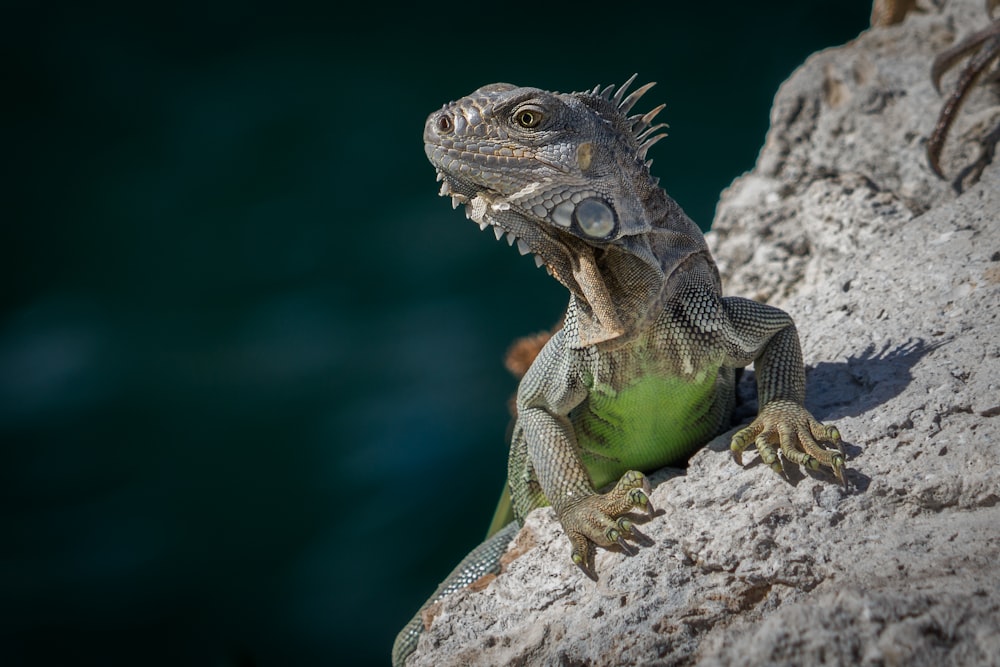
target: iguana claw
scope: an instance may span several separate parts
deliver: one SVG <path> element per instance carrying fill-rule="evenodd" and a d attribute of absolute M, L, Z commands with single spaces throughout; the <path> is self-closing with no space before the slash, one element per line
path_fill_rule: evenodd
<path fill-rule="evenodd" d="M 960 72 L 954 91 L 949 95 L 941 109 L 935 126 L 926 146 L 927 157 L 930 167 L 939 178 L 946 178 L 940 163 L 942 150 L 949 131 L 967 95 L 981 77 L 1000 57 L 1000 19 L 995 19 L 990 25 L 968 36 L 938 55 L 932 65 L 931 78 L 936 91 L 941 92 L 940 84 L 944 73 L 956 65 L 959 61 L 968 56 L 969 60 Z M 1000 140 L 1000 127 L 996 127 L 978 141 L 981 147 L 979 156 L 956 177 L 952 185 L 960 192 L 964 183 L 969 184 L 977 182 L 982 172 L 993 160 L 997 144 Z M 987 0 L 987 11 L 992 14 L 992 8 L 1000 3 L 996 0 Z M 995 69 L 992 77 L 997 76 Z"/>
<path fill-rule="evenodd" d="M 609 535 L 610 540 L 615 543 L 628 555 L 635 555 L 638 551 L 638 550 L 626 542 L 623 536 L 616 531 L 611 531 L 611 535 Z"/>
<path fill-rule="evenodd" d="M 842 447 L 840 447 L 840 456 L 834 454 L 832 464 L 833 472 L 846 491 L 848 489 L 848 485 L 844 471 L 844 460 Z"/>
<path fill-rule="evenodd" d="M 589 578 L 594 581 L 598 580 L 597 575 L 592 566 L 592 558 L 594 551 L 593 543 L 589 542 L 581 536 L 577 535 L 570 535 L 571 542 L 575 545 L 572 555 L 572 560 L 584 573 Z M 583 544 L 577 544 L 577 540 L 581 540 Z"/>
<path fill-rule="evenodd" d="M 767 403 L 750 425 L 736 433 L 731 440 L 730 449 L 735 462 L 742 465 L 742 452 L 753 442 L 763 462 L 779 474 L 786 475 L 778 451 L 785 460 L 817 471 L 822 467 L 830 468 L 846 490 L 847 484 L 844 470 L 845 460 L 839 431 L 834 426 L 827 426 L 814 419 L 804 407 L 793 401 L 778 399 Z M 828 442 L 837 449 L 831 450 L 822 446 L 820 442 Z"/>

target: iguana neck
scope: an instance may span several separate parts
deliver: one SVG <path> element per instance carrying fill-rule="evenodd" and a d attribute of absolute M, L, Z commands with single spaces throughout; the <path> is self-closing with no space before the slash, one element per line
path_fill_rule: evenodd
<path fill-rule="evenodd" d="M 573 347 L 585 347 L 596 344 L 613 347 L 629 342 L 651 325 L 651 320 L 662 310 L 665 287 L 669 278 L 691 255 L 708 252 L 703 235 L 676 203 L 657 188 L 645 203 L 646 211 L 652 221 L 650 231 L 645 234 L 623 237 L 615 243 L 602 248 L 583 243 L 575 244 L 572 281 L 553 273 L 569 289 L 571 297 L 570 312 L 575 315 L 575 331 L 567 331 L 578 339 Z"/>

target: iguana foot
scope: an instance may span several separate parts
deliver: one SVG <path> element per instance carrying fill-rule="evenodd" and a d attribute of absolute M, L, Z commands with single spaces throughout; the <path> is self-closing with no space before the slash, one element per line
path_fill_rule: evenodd
<path fill-rule="evenodd" d="M 649 496 L 652 487 L 643 473 L 632 470 L 625 473 L 613 489 L 604 494 L 589 495 L 566 506 L 561 513 L 559 518 L 572 544 L 572 559 L 588 577 L 596 581 L 597 575 L 593 568 L 593 558 L 596 546 L 608 547 L 615 544 L 631 556 L 637 550 L 625 540 L 636 536 L 631 522 L 623 516 L 634 509 L 641 509 L 651 515 L 654 511 Z"/>
<path fill-rule="evenodd" d="M 752 423 L 733 436 L 730 447 L 734 460 L 742 466 L 742 453 L 753 441 L 761 458 L 767 465 L 780 474 L 785 474 L 778 452 L 787 460 L 816 471 L 823 467 L 831 468 L 838 480 L 847 488 L 847 484 L 844 472 L 844 455 L 839 432 L 835 427 L 824 425 L 816 420 L 804 407 L 792 401 L 778 399 L 767 403 Z M 837 449 L 831 450 L 823 447 L 819 442 L 829 442 Z"/>
<path fill-rule="evenodd" d="M 932 66 L 931 77 L 934 87 L 940 92 L 940 83 L 943 75 L 965 57 L 970 58 L 961 71 L 954 90 L 943 105 L 932 134 L 927 143 L 927 158 L 932 169 L 941 179 L 945 178 L 940 162 L 941 153 L 950 128 L 966 96 L 984 72 L 1000 58 L 1000 19 L 995 19 L 988 27 L 970 35 L 955 45 L 938 55 Z M 959 175 L 952 184 L 960 192 L 964 181 L 975 183 L 985 168 L 993 159 L 1000 132 L 999 127 L 981 140 L 982 147 L 978 158 Z M 987 0 L 987 11 L 991 13 L 993 8 L 1000 3 L 996 0 Z M 996 77 L 998 73 L 995 69 L 992 76 Z"/>

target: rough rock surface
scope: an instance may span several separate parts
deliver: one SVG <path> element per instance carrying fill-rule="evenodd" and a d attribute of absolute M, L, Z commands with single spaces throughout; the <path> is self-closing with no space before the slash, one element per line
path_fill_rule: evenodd
<path fill-rule="evenodd" d="M 765 665 L 1000 665 L 1000 164 L 992 164 L 961 196 L 930 172 L 924 148 L 942 101 L 927 78 L 934 54 L 987 21 L 980 0 L 966 0 L 912 15 L 900 26 L 870 30 L 848 45 L 815 54 L 783 85 L 775 100 L 770 131 L 756 167 L 724 192 L 710 238 L 730 293 L 762 298 L 789 311 L 798 323 L 808 369 L 809 407 L 820 420 L 837 424 L 845 438 L 851 489 L 845 492 L 828 473 L 805 473 L 790 465 L 788 481 L 777 476 L 748 451 L 740 468 L 728 455 L 728 433 L 694 455 L 686 472 L 659 472 L 651 501 L 661 512 L 639 528 L 653 541 L 635 556 L 600 550 L 595 563 L 601 580 L 591 583 L 569 561 L 569 546 L 550 509 L 534 511 L 517 539 L 524 553 L 485 589 L 464 591 L 444 603 L 409 665 Z M 1000 122 L 1000 97 L 995 86 L 971 94 L 944 150 L 945 173 L 956 174 L 977 152 L 972 140 Z"/>

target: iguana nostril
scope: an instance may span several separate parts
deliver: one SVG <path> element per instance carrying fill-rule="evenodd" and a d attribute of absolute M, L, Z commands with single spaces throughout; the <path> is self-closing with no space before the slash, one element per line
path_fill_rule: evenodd
<path fill-rule="evenodd" d="M 448 113 L 441 112 L 436 121 L 436 129 L 439 134 L 448 134 L 452 132 L 454 128 L 454 124 Z"/>

